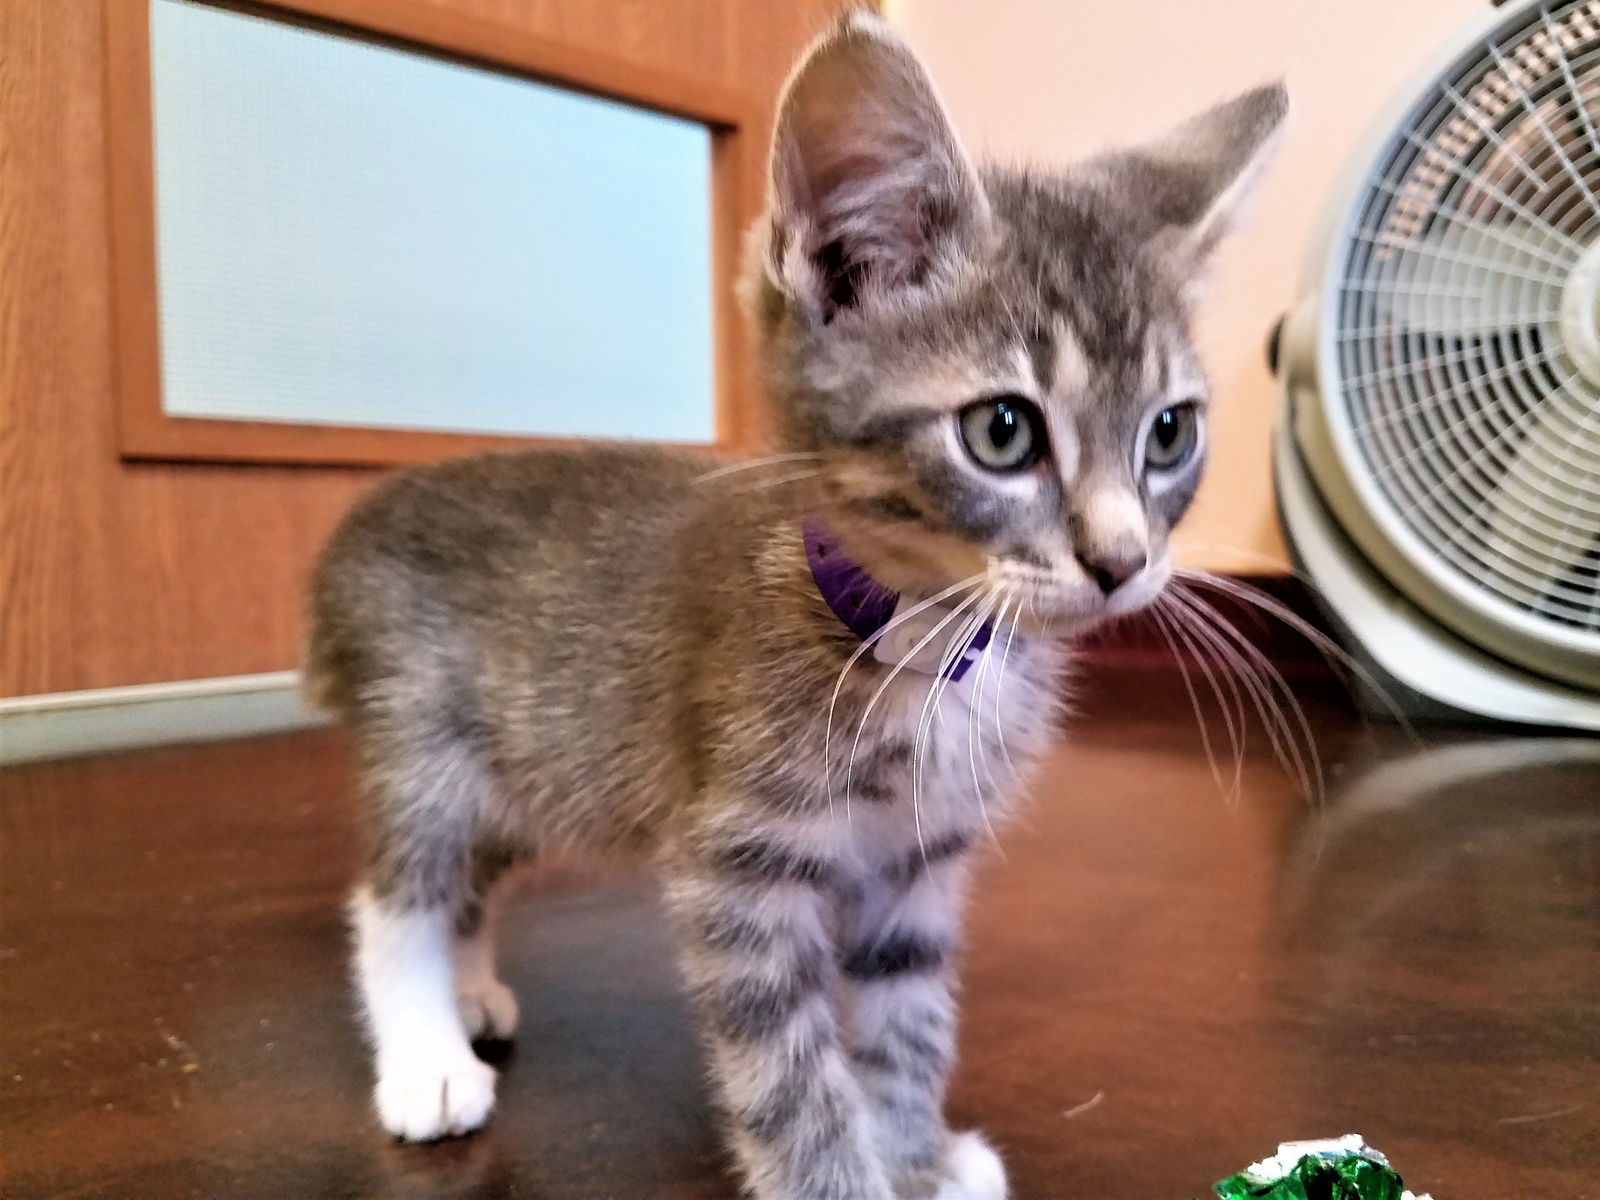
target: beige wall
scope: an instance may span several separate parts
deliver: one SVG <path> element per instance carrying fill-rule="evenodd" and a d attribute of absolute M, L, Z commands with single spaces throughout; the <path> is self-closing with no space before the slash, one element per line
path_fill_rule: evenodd
<path fill-rule="evenodd" d="M 995 157 L 1051 162 L 1147 135 L 1255 82 L 1281 75 L 1289 81 L 1294 113 L 1276 165 L 1257 197 L 1241 236 L 1224 251 L 1199 327 L 1218 394 L 1208 481 L 1183 531 L 1184 555 L 1191 563 L 1220 570 L 1257 571 L 1286 561 L 1273 507 L 1268 443 L 1278 401 L 1262 348 L 1270 325 L 1296 296 L 1307 249 L 1325 197 L 1398 89 L 1408 85 L 1454 32 L 1483 14 L 1489 0 L 1095 0 L 887 0 L 888 16 L 905 30 L 929 63 L 970 146 Z"/>

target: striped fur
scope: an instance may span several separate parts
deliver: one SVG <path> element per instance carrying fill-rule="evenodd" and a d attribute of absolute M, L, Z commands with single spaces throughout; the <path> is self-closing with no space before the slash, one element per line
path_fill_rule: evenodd
<path fill-rule="evenodd" d="M 361 745 L 369 846 L 352 907 L 356 972 L 377 1067 L 377 1114 L 391 1134 L 420 1141 L 474 1130 L 493 1106 L 495 1076 L 470 1043 L 511 1036 L 518 1004 L 495 974 L 493 939 L 505 877 L 519 863 L 561 848 L 648 855 L 658 866 L 740 1181 L 757 1200 L 1003 1200 L 1004 1168 L 982 1138 L 948 1131 L 941 1110 L 955 1051 L 959 917 L 971 855 L 1001 821 L 1054 730 L 1073 634 L 1148 602 L 1166 581 L 1166 538 L 1191 496 L 1203 456 L 1157 480 L 1144 466 L 1143 431 L 1160 406 L 1204 399 L 1185 306 L 1194 272 L 1283 104 L 1266 88 L 1185 126 L 1180 139 L 1055 175 L 975 170 L 959 147 L 919 63 L 880 21 L 853 15 L 821 40 L 790 81 L 778 121 L 771 209 L 753 236 L 749 298 L 784 456 L 715 470 L 693 455 L 635 446 L 490 456 L 406 472 L 375 490 L 341 525 L 316 572 L 307 677 L 311 695 L 346 718 Z M 952 614 L 931 638 L 952 653 L 981 620 L 995 623 L 988 651 L 959 683 L 875 660 L 830 613 L 811 579 L 799 530 L 806 517 L 825 520 L 853 556 L 911 603 L 944 596 Z M 1048 425 L 1047 452 L 1026 471 L 1000 476 L 962 450 L 961 411 L 999 394 L 1031 406 Z M 1111 592 L 1084 559 L 1105 551 L 1146 565 Z"/>

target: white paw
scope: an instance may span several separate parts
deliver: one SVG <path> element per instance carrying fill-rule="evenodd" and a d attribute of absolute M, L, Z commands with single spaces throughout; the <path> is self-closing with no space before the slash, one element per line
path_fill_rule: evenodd
<path fill-rule="evenodd" d="M 953 1136 L 946 1158 L 944 1180 L 935 1194 L 935 1200 L 1005 1200 L 1007 1193 L 1005 1171 L 1000 1158 L 980 1134 L 969 1132 Z"/>
<path fill-rule="evenodd" d="M 457 994 L 457 1005 L 468 1038 L 474 1040 L 482 1038 L 509 1040 L 513 1035 L 519 1019 L 518 1003 L 512 990 L 497 979 L 491 977 L 463 988 Z"/>
<path fill-rule="evenodd" d="M 379 1118 L 386 1131 L 406 1141 L 420 1142 L 469 1133 L 482 1126 L 493 1106 L 496 1077 L 494 1069 L 476 1058 L 464 1045 L 461 1051 L 441 1059 L 416 1056 L 380 1065 L 375 1101 Z"/>

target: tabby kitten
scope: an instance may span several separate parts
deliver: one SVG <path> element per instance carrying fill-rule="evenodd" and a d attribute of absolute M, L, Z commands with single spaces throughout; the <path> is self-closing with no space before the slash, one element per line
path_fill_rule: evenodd
<path fill-rule="evenodd" d="M 657 863 L 739 1174 L 759 1200 L 1004 1197 L 1002 1162 L 977 1134 L 951 1135 L 940 1113 L 954 1048 L 953 953 L 970 853 L 1049 742 L 1073 634 L 1149 603 L 1168 579 L 1167 535 L 1190 502 L 1202 469 L 1207 384 L 1188 334 L 1189 293 L 1286 107 L 1280 87 L 1258 89 L 1192 120 L 1156 143 L 1056 174 L 972 166 L 914 54 L 877 18 L 850 15 L 809 50 L 783 95 L 772 158 L 770 211 L 755 231 L 747 292 L 783 450 L 776 460 L 714 470 L 692 454 L 634 446 L 488 456 L 407 472 L 374 491 L 339 528 L 317 573 L 307 679 L 314 698 L 346 717 L 360 742 L 371 843 L 352 909 L 357 977 L 376 1056 L 378 1118 L 393 1135 L 419 1141 L 476 1130 L 491 1110 L 497 1074 L 473 1054 L 473 1039 L 512 1035 L 518 1004 L 493 967 L 496 902 L 509 869 L 555 847 L 646 851 Z"/>

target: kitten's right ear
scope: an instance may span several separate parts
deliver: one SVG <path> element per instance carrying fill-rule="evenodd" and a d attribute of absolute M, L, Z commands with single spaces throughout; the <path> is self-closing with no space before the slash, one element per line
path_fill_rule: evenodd
<path fill-rule="evenodd" d="M 846 15 L 808 50 L 786 84 L 779 107 L 771 161 L 771 192 L 765 266 L 770 281 L 813 319 L 825 323 L 844 309 L 866 307 L 928 282 L 957 259 L 963 240 L 988 223 L 988 208 L 978 178 L 960 146 L 926 72 L 907 44 L 881 18 L 855 11 Z"/>
<path fill-rule="evenodd" d="M 1240 207 L 1264 168 L 1288 110 L 1288 96 L 1282 82 L 1261 86 L 1205 111 L 1143 146 L 1090 160 L 1086 169 L 1108 181 L 1120 208 L 1182 276 L 1193 281 L 1236 218 Z"/>

